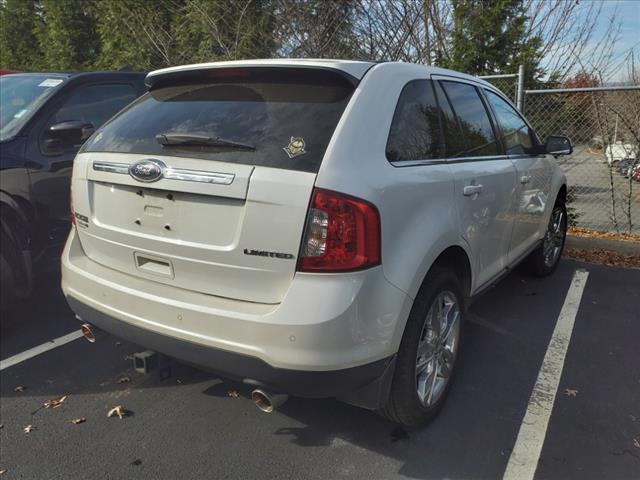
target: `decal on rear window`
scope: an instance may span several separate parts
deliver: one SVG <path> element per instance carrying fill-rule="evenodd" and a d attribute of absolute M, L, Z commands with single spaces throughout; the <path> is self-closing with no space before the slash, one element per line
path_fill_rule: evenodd
<path fill-rule="evenodd" d="M 294 137 L 292 136 L 289 143 L 287 147 L 283 147 L 283 150 L 288 154 L 289 158 L 293 158 L 299 155 L 306 154 L 305 147 L 306 145 L 304 139 L 300 137 Z"/>

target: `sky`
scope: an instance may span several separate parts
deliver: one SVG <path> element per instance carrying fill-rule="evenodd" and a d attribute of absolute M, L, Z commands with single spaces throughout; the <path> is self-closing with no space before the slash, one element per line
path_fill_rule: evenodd
<path fill-rule="evenodd" d="M 625 59 L 630 51 L 634 50 L 636 62 L 640 63 L 640 0 L 604 0 L 601 19 L 598 23 L 593 38 L 596 39 L 601 38 L 607 28 L 609 19 L 617 10 L 619 19 L 621 24 L 619 39 L 613 52 L 613 64 L 617 66 L 611 80 L 622 80 L 627 73 L 627 67 Z M 581 6 L 584 12 L 588 6 L 589 1 L 581 0 Z"/>

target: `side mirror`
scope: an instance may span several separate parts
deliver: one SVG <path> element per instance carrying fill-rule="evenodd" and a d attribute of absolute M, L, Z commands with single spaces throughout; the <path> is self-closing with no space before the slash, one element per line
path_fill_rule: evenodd
<path fill-rule="evenodd" d="M 565 136 L 554 136 L 556 135 L 548 137 L 545 143 L 545 152 L 554 156 L 569 155 L 573 152 L 573 147 L 569 138 Z"/>
<path fill-rule="evenodd" d="M 69 149 L 77 149 L 92 135 L 95 130 L 93 124 L 89 122 L 72 120 L 58 123 L 50 126 L 45 135 L 43 146 L 46 153 L 52 155 L 58 155 Z"/>

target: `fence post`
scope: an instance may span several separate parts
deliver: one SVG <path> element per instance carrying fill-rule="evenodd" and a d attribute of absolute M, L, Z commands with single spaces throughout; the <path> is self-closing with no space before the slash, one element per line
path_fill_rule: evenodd
<path fill-rule="evenodd" d="M 525 71 L 524 69 L 524 65 L 520 65 L 518 71 L 518 78 L 517 89 L 516 104 L 518 111 L 523 112 L 524 104 L 523 106 L 524 94 L 524 75 Z"/>

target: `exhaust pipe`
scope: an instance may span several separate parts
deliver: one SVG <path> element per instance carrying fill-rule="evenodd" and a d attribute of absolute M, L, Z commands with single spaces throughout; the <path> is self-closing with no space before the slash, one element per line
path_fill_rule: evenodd
<path fill-rule="evenodd" d="M 251 394 L 251 397 L 257 408 L 266 413 L 270 413 L 283 404 L 288 399 L 288 395 L 270 392 L 263 389 L 254 389 Z"/>
<path fill-rule="evenodd" d="M 94 327 L 87 323 L 83 323 L 81 327 L 81 332 L 84 338 L 91 343 L 95 343 L 97 338 L 102 333 L 98 328 Z"/>

